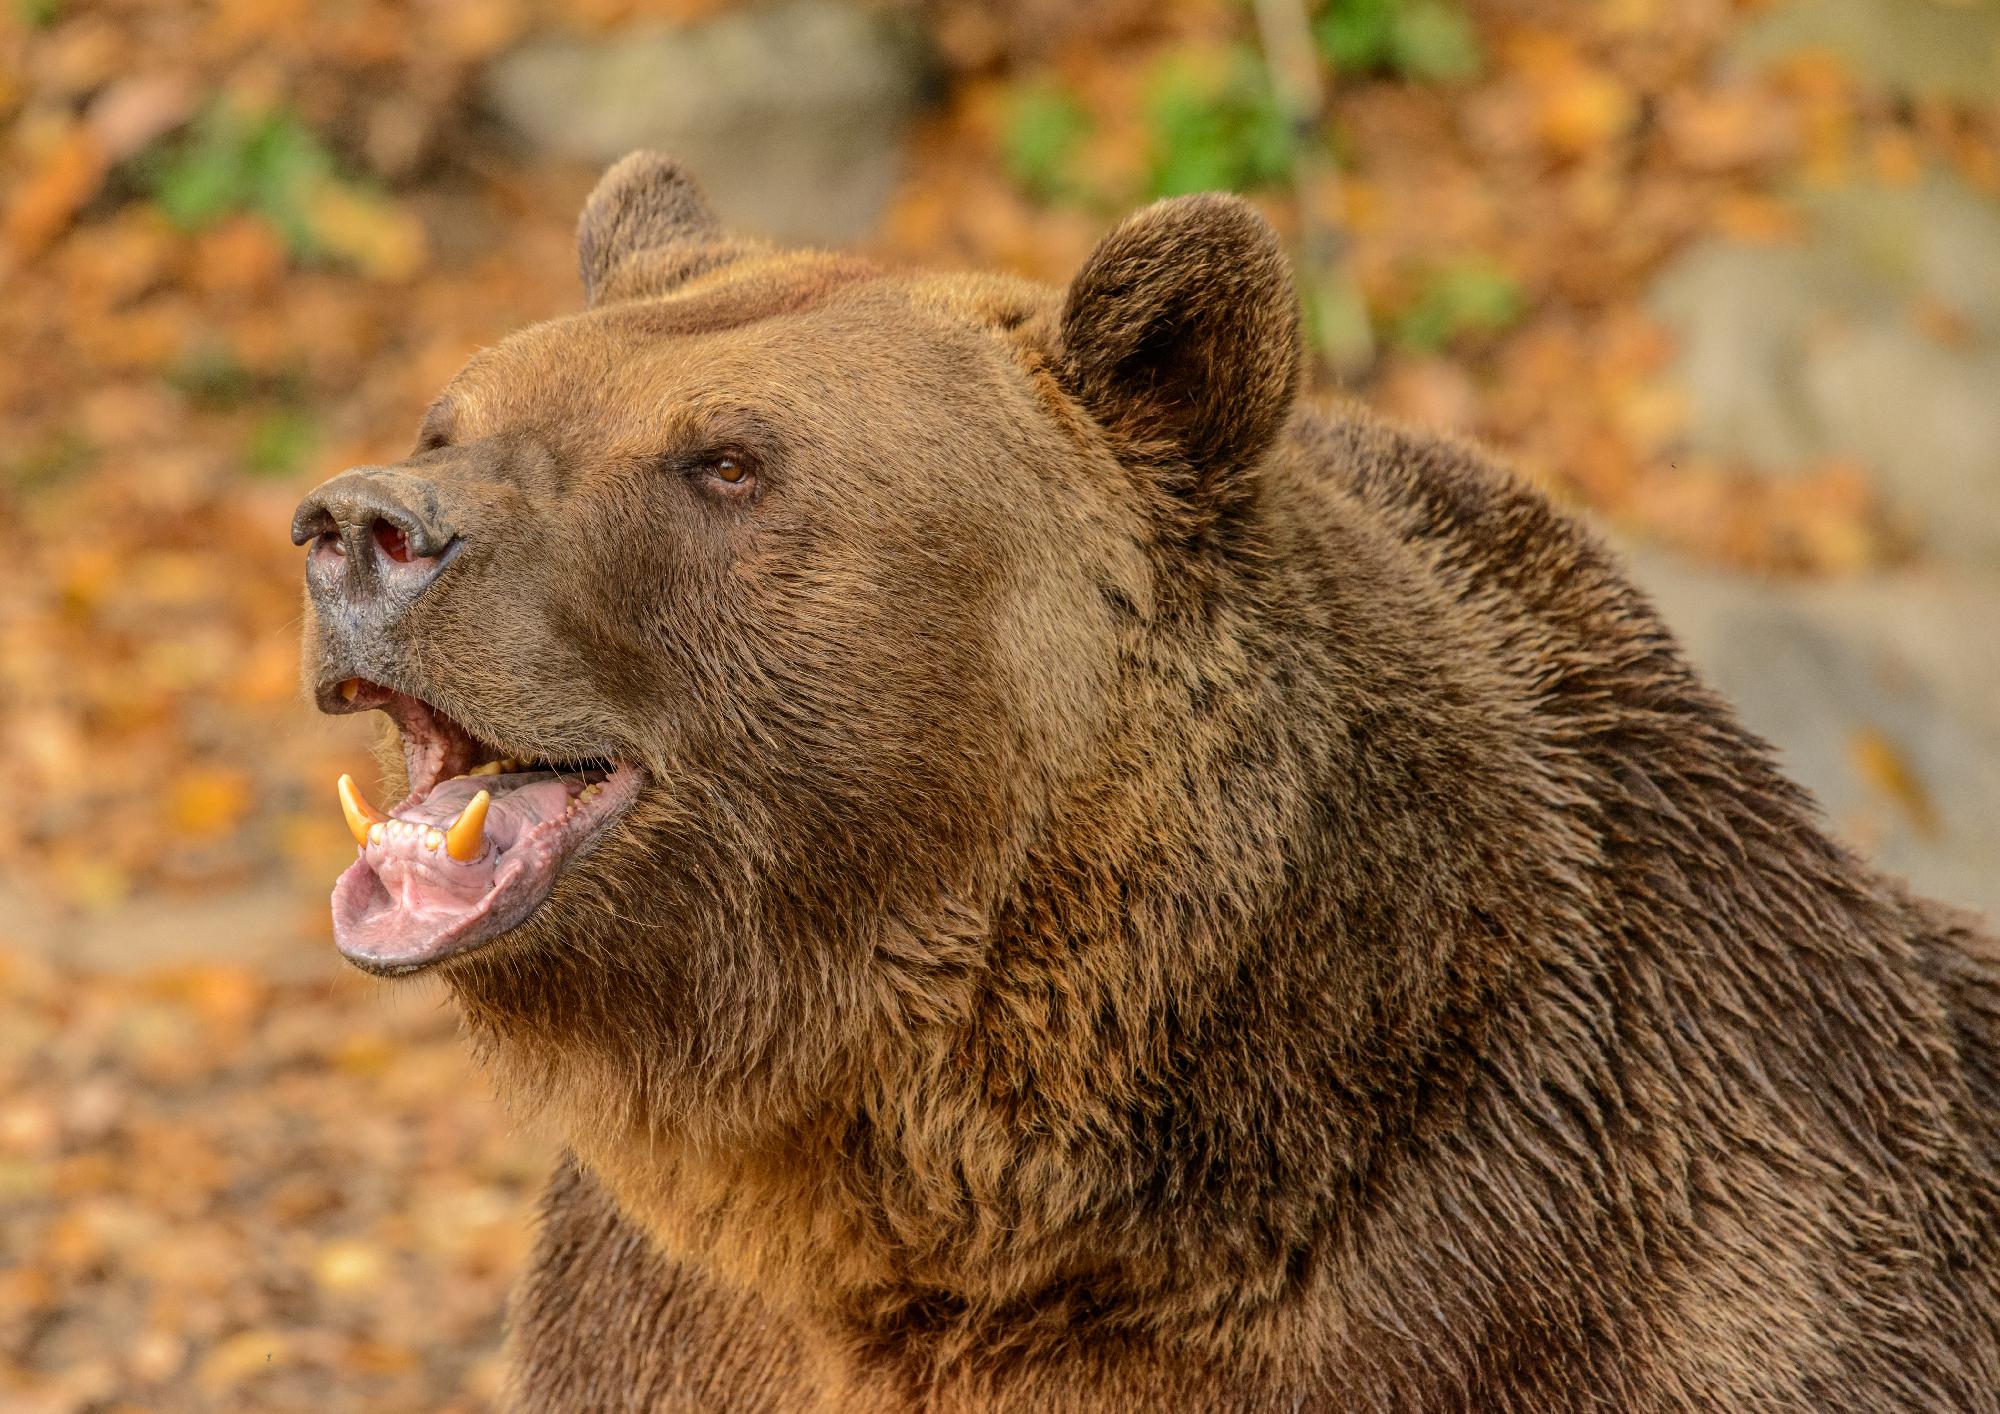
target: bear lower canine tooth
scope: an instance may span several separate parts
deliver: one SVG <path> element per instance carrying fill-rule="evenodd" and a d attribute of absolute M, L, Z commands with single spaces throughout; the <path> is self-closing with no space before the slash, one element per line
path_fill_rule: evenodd
<path fill-rule="evenodd" d="M 357 845 L 367 846 L 371 828 L 385 821 L 386 817 L 379 812 L 362 796 L 350 775 L 342 773 L 337 782 L 337 791 L 345 820 Z"/>
<path fill-rule="evenodd" d="M 485 823 L 491 798 L 488 791 L 481 789 L 469 802 L 445 833 L 445 847 L 450 857 L 459 862 L 469 862 L 478 857 L 483 848 Z"/>

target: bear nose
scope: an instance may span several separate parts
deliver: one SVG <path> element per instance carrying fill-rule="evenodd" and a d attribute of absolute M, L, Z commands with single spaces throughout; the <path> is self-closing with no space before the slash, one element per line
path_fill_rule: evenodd
<path fill-rule="evenodd" d="M 394 614 L 433 582 L 465 543 L 454 527 L 436 483 L 401 469 L 368 467 L 343 472 L 309 493 L 297 508 L 292 525 L 292 543 L 311 546 L 307 564 L 307 587 L 323 613 L 337 606 L 350 615 L 370 610 Z"/>

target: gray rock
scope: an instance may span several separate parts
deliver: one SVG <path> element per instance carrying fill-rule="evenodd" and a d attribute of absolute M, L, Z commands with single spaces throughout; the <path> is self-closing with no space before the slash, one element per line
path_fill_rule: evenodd
<path fill-rule="evenodd" d="M 1731 52 L 1740 58 L 1756 63 L 1809 50 L 1830 51 L 1863 78 L 1902 94 L 1980 102 L 2000 98 L 2000 7 L 1991 0 L 1795 0 L 1746 25 Z"/>
<path fill-rule="evenodd" d="M 1787 773 L 1814 792 L 1836 832 L 1891 873 L 1906 877 L 1919 891 L 2000 917 L 2000 654 L 1992 653 L 2000 611 L 2000 575 L 1906 574 L 1810 585 L 1782 584 L 1692 567 L 1654 554 L 1633 556 L 1633 571 L 1711 682 L 1735 703 L 1747 725 L 1778 747 Z M 1913 791 L 1900 791 L 1883 777 L 1883 749 L 1908 771 Z"/>
<path fill-rule="evenodd" d="M 1830 448 L 1837 448 L 1873 468 L 1897 505 L 1916 516 L 1928 542 L 1942 549 L 2000 564 L 2000 347 L 1965 350 L 1946 349 L 1911 329 L 1877 324 L 1825 340 L 1802 369 L 1806 393 Z"/>
<path fill-rule="evenodd" d="M 1804 246 L 1779 248 L 1710 241 L 1689 251 L 1664 274 L 1653 294 L 1652 308 L 1679 338 L 1677 377 L 1689 396 L 1691 449 L 1783 475 L 1832 457 L 1857 459 L 1874 473 L 1893 507 L 1930 547 L 1975 563 L 2000 566 L 2000 207 L 1952 180 L 1935 177 L 1909 190 L 1861 187 L 1803 197 L 1811 234 Z M 1957 338 L 1939 337 L 1940 316 L 1956 324 Z"/>
<path fill-rule="evenodd" d="M 2000 204 L 1953 178 L 1936 174 L 1905 188 L 1866 184 L 1804 191 L 1797 197 L 1814 230 L 1817 243 L 1866 278 L 1875 290 L 1892 298 L 1928 296 L 1988 339 L 2000 339 Z"/>
<path fill-rule="evenodd" d="M 1802 382 L 1809 331 L 1886 317 L 1881 296 L 1857 283 L 1838 253 L 1714 241 L 1690 249 L 1661 277 L 1651 300 L 1653 310 L 1678 338 L 1675 378 L 1689 398 L 1689 440 L 1695 451 L 1750 463 L 1778 474 L 1799 470 L 1827 452 L 1827 436 Z"/>
<path fill-rule="evenodd" d="M 635 148 L 655 148 L 681 160 L 694 172 L 727 222 L 739 230 L 794 242 L 842 243 L 867 233 L 878 218 L 898 177 L 905 129 L 925 88 L 927 65 L 913 30 L 894 18 L 830 0 L 794 0 L 735 12 L 687 27 L 634 26 L 600 38 L 554 37 L 534 40 L 497 59 L 484 77 L 483 94 L 491 109 L 527 141 L 554 155 L 604 165 Z"/>

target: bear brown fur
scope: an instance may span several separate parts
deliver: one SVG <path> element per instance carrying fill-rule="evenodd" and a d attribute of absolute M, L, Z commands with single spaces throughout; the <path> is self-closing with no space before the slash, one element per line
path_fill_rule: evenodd
<path fill-rule="evenodd" d="M 526 331 L 474 359 L 434 408 L 406 471 L 432 489 L 468 548 L 377 642 L 337 663 L 324 625 L 307 655 L 315 690 L 363 668 L 507 748 L 642 763 L 647 787 L 525 925 L 437 966 L 507 1097 L 555 1125 L 572 1151 L 544 1198 L 542 1241 L 513 1306 L 512 1408 L 783 1411 L 2000 1410 L 2000 958 L 1969 921 L 1909 895 L 1839 846 L 1593 538 L 1468 446 L 1301 401 L 1294 295 L 1279 244 L 1247 205 L 1216 195 L 1159 203 L 1116 228 L 1064 292 L 1002 277 L 910 275 L 728 239 L 673 164 L 635 155 L 605 176 L 581 222 L 587 313 Z M 747 493 L 683 475 L 720 446 L 756 470 Z"/>

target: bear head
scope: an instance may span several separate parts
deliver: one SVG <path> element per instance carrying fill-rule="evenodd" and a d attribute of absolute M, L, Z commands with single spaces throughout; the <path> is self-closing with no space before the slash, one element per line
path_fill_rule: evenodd
<path fill-rule="evenodd" d="M 304 499 L 292 531 L 307 553 L 306 690 L 330 713 L 382 709 L 396 724 L 408 794 L 381 812 L 344 781 L 341 796 L 360 851 L 333 894 L 336 941 L 349 960 L 378 973 L 442 972 L 483 1032 L 546 1083 L 617 1073 L 645 1104 L 686 1118 L 754 1115 L 855 1075 L 874 1051 L 963 1015 L 991 956 L 996 916 L 1024 905 L 1023 879 L 1057 872 L 1114 886 L 1108 848 L 1145 849 L 1144 740 L 1160 730 L 1161 634 L 1214 620 L 1218 586 L 1259 564 L 1258 469 L 1289 415 L 1300 365 L 1295 297 L 1280 243 L 1249 205 L 1222 195 L 1166 200 L 1113 229 L 1065 291 L 1000 277 L 893 275 L 855 258 L 778 250 L 725 235 L 690 179 L 671 161 L 636 153 L 611 169 L 588 200 L 577 241 L 587 310 L 516 334 L 473 358 L 431 407 L 407 459 L 336 475 Z"/>

